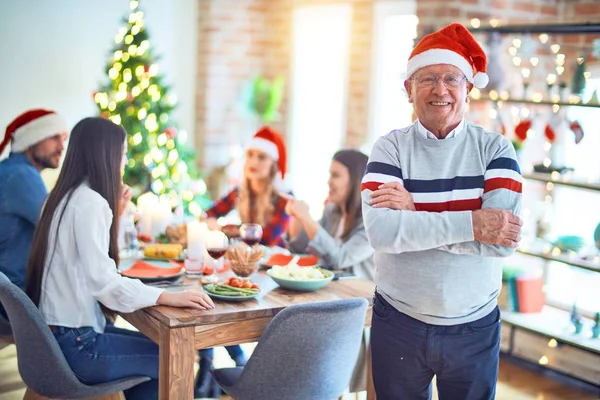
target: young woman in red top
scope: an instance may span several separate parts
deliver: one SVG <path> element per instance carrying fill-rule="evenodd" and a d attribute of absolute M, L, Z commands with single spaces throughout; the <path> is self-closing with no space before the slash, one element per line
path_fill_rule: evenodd
<path fill-rule="evenodd" d="M 287 229 L 290 218 L 285 211 L 287 200 L 280 195 L 281 183 L 286 171 L 286 151 L 285 144 L 281 135 L 269 127 L 263 127 L 255 135 L 247 147 L 241 186 L 235 188 L 224 197 L 216 202 L 213 207 L 207 210 L 208 223 L 209 229 L 221 229 L 216 222 L 217 218 L 228 214 L 236 208 L 242 223 L 255 223 L 263 226 L 263 233 L 261 243 L 266 246 L 278 245 L 284 247 L 285 243 L 282 238 Z"/>

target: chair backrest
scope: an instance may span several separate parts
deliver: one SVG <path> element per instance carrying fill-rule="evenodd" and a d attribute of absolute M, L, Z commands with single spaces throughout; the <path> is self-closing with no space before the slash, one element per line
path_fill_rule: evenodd
<path fill-rule="evenodd" d="M 236 387 L 254 399 L 311 399 L 318 400 L 337 399 L 348 386 L 359 353 L 368 304 L 367 299 L 353 298 L 326 302 L 301 304 L 288 307 L 275 316 L 260 340 L 245 368 Z"/>
<path fill-rule="evenodd" d="M 10 282 L 6 275 L 0 272 L 0 300 L 8 315 L 12 329 L 14 341 L 17 348 L 17 353 L 19 372 L 23 380 L 29 388 L 40 394 L 51 397 L 60 397 L 61 393 L 76 392 L 81 390 L 82 385 L 70 368 L 57 342 L 38 309 L 24 292 L 18 287 Z"/>

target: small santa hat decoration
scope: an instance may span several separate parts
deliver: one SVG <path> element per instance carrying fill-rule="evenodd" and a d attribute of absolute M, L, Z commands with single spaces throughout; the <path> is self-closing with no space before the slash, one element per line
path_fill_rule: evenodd
<path fill-rule="evenodd" d="M 554 128 L 550 124 L 546 124 L 544 131 L 544 134 L 546 138 L 550 143 L 554 143 L 556 139 L 556 132 Z"/>
<path fill-rule="evenodd" d="M 33 109 L 25 112 L 18 116 L 7 126 L 4 138 L 0 144 L 0 154 L 12 139 L 11 152 L 22 152 L 31 146 L 45 139 L 61 133 L 65 133 L 69 130 L 65 121 L 54 111 L 42 109 Z"/>
<path fill-rule="evenodd" d="M 528 131 L 530 130 L 532 125 L 532 121 L 530 120 L 523 120 L 519 122 L 515 128 L 515 135 L 521 142 L 526 140 Z"/>
<path fill-rule="evenodd" d="M 453 23 L 434 33 L 426 35 L 416 46 L 411 53 L 409 59 L 407 67 L 407 78 L 419 69 L 430 65 L 445 64 L 453 65 L 461 70 L 468 81 L 472 83 L 475 87 L 484 88 L 490 80 L 486 73 L 487 65 L 487 57 L 484 51 L 469 31 L 462 25 L 457 23 Z"/>
<path fill-rule="evenodd" d="M 285 143 L 281 134 L 269 127 L 266 126 L 259 129 L 249 143 L 246 149 L 257 149 L 262 151 L 277 162 L 278 169 L 282 179 L 285 178 L 287 158 Z"/>

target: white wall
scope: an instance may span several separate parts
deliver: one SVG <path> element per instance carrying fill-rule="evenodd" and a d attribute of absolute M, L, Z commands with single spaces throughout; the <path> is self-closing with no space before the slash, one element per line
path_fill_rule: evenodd
<path fill-rule="evenodd" d="M 97 110 L 91 95 L 107 77 L 104 72 L 109 53 L 114 43 L 114 37 L 129 11 L 129 2 L 125 0 L 0 0 L 0 136 L 4 135 L 5 128 L 12 119 L 25 110 L 34 107 L 52 108 L 62 114 L 71 126 L 84 117 L 97 114 Z M 196 44 L 197 0 L 162 1 L 158 0 L 142 0 L 141 4 L 154 53 L 162 56 L 158 63 L 160 71 L 178 99 L 178 106 L 174 118 L 180 128 L 187 131 L 192 140 L 195 120 Z"/>

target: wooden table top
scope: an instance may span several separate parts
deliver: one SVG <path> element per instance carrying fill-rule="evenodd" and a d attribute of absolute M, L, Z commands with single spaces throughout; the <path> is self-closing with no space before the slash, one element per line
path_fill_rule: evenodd
<path fill-rule="evenodd" d="M 372 301 L 375 285 L 369 280 L 357 278 L 346 278 L 330 282 L 326 287 L 313 292 L 297 292 L 282 288 L 269 277 L 263 270 L 257 272 L 251 277 L 251 281 L 259 285 L 261 293 L 257 298 L 241 302 L 230 302 L 213 299 L 216 306 L 213 310 L 201 310 L 185 309 L 163 306 L 156 306 L 144 310 L 160 323 L 171 328 L 204 325 L 265 317 L 272 317 L 286 307 L 294 304 L 337 300 L 346 298 L 361 297 Z M 186 278 L 186 282 L 192 285 L 174 289 L 179 290 L 194 287 L 200 287 L 200 280 Z M 230 271 L 219 275 L 221 279 L 231 276 Z"/>

